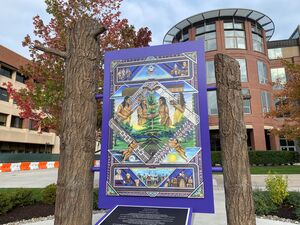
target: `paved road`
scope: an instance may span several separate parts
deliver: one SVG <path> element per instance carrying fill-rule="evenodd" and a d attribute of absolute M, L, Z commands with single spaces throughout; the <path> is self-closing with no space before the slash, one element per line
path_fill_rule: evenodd
<path fill-rule="evenodd" d="M 48 184 L 55 183 L 57 179 L 57 169 L 48 169 L 44 170 L 40 170 L 24 171 L 12 172 L 0 173 L 0 188 L 24 187 L 33 187 L 38 188 L 47 186 Z M 288 186 L 289 190 L 300 191 L 300 174 L 288 175 Z M 265 189 L 265 179 L 268 175 L 252 175 L 252 184 L 253 188 Z M 223 175 L 213 175 L 213 183 L 216 190 L 223 190 Z M 99 173 L 95 173 L 94 187 L 98 187 L 99 179 Z"/>
<path fill-rule="evenodd" d="M 57 177 L 58 169 L 54 168 L 52 169 L 36 170 L 24 171 L 20 171 L 10 172 L 0 173 L 0 188 L 11 188 L 15 187 L 34 188 L 41 188 L 53 183 L 56 183 L 57 179 Z M 99 178 L 99 173 L 95 173 L 94 186 L 98 188 Z"/>
<path fill-rule="evenodd" d="M 192 224 L 195 225 L 203 224 L 208 225 L 227 225 L 225 209 L 225 200 L 224 191 L 216 190 L 214 191 L 215 213 L 216 214 L 206 214 L 194 213 L 193 215 L 193 219 Z M 293 225 L 295 224 L 284 222 L 277 221 L 262 219 L 258 219 L 257 217 L 257 225 Z M 48 221 L 44 221 L 32 223 L 24 223 L 27 225 L 52 225 L 54 224 L 53 220 L 46 220 Z M 93 219 L 93 224 L 95 224 L 104 214 L 98 213 L 100 214 L 94 214 Z"/>

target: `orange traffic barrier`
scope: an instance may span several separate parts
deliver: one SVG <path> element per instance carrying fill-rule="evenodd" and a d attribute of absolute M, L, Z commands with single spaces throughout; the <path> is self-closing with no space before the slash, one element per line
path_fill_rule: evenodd
<path fill-rule="evenodd" d="M 59 166 L 59 162 L 57 161 L 55 161 L 54 166 L 54 168 L 58 168 Z"/>
<path fill-rule="evenodd" d="M 47 162 L 39 162 L 39 169 L 46 169 L 47 167 Z"/>
<path fill-rule="evenodd" d="M 30 166 L 31 162 L 22 162 L 20 168 L 21 171 L 28 170 L 30 170 Z"/>
<path fill-rule="evenodd" d="M 1 170 L 3 171 L 1 172 L 11 172 L 11 163 L 3 163 L 2 166 Z"/>

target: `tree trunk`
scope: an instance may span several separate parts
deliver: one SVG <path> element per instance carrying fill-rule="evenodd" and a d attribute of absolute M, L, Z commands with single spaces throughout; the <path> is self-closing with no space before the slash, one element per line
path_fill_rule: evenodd
<path fill-rule="evenodd" d="M 228 225 L 256 225 L 255 211 L 253 202 L 251 180 L 250 170 L 247 146 L 247 137 L 245 125 L 243 117 L 243 99 L 241 91 L 240 71 L 238 62 L 228 56 L 221 54 L 217 54 L 215 57 L 215 67 L 217 87 L 217 94 L 219 118 L 219 122 L 220 138 L 222 154 L 222 160 L 224 179 L 227 220 Z"/>
<path fill-rule="evenodd" d="M 99 23 L 89 18 L 85 18 L 77 21 L 67 34 L 66 59 L 66 67 L 64 76 L 64 99 L 62 113 L 60 156 L 57 187 L 57 192 L 55 212 L 55 225 L 91 225 L 92 221 L 93 193 L 93 174 L 91 170 L 95 148 L 96 135 L 97 107 L 95 96 L 97 88 L 97 83 L 100 60 L 100 49 L 98 41 L 95 37 L 96 30 L 99 30 Z"/>

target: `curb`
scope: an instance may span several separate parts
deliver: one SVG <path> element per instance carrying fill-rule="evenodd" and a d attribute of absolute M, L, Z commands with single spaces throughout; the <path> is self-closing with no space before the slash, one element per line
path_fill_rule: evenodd
<path fill-rule="evenodd" d="M 45 169 L 58 168 L 59 166 L 59 162 L 57 161 L 45 161 L 41 162 L 27 162 L 9 163 L 0 163 L 0 173 L 3 172 L 10 172 L 21 171 L 36 170 Z M 95 160 L 94 162 L 94 166 L 98 166 L 100 165 L 99 160 Z"/>

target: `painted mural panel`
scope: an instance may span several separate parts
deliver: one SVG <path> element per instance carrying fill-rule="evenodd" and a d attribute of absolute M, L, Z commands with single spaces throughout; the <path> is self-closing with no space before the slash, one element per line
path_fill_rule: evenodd
<path fill-rule="evenodd" d="M 200 130 L 197 65 L 197 52 L 184 52 L 179 54 L 140 58 L 136 59 L 116 60 L 111 61 L 110 66 L 111 77 L 110 82 L 110 94 L 109 105 L 111 109 L 109 117 L 108 150 L 106 185 L 106 196 L 130 196 L 188 198 L 204 198 L 204 193 Z"/>

